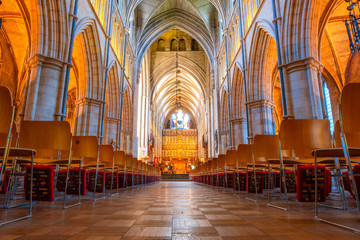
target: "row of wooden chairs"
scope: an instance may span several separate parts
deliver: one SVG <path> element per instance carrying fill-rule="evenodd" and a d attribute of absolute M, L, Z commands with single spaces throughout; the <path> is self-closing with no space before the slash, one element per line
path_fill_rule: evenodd
<path fill-rule="evenodd" d="M 0 153 L 3 157 L 0 161 L 0 194 L 3 209 L 12 209 L 19 204 L 10 204 L 12 199 L 20 199 L 17 195 L 20 189 L 25 195 L 24 200 L 28 200 L 29 212 L 24 216 L 0 222 L 1 225 L 27 218 L 32 216 L 33 201 L 53 201 L 60 193 L 62 196 L 64 209 L 81 204 L 81 195 L 90 195 L 94 201 L 106 198 L 106 189 L 110 189 L 109 195 L 112 196 L 119 193 L 119 188 L 132 188 L 154 182 L 159 179 L 159 171 L 154 167 L 145 163 L 130 155 L 126 155 L 123 151 L 114 151 L 113 145 L 99 145 L 97 136 L 72 136 L 69 123 L 62 121 L 22 121 L 18 132 L 15 122 L 15 108 L 12 104 L 11 92 L 5 87 L 0 87 L 0 111 L 2 115 L 0 122 Z M 67 201 L 73 194 L 78 196 L 77 202 L 69 205 Z"/>
<path fill-rule="evenodd" d="M 225 155 L 220 155 L 208 162 L 199 166 L 192 173 L 194 181 L 220 187 L 231 187 L 235 190 L 246 192 L 246 198 L 258 202 L 260 194 L 266 196 L 268 206 L 284 210 L 289 210 L 289 195 L 296 194 L 297 202 L 315 202 L 315 219 L 327 223 L 354 231 L 360 232 L 360 228 L 355 228 L 320 218 L 318 208 L 322 206 L 331 207 L 346 211 L 350 210 L 348 202 L 352 198 L 347 197 L 346 191 L 350 192 L 355 200 L 358 212 L 360 209 L 359 197 L 360 189 L 360 165 L 357 159 L 360 155 L 360 105 L 360 83 L 351 83 L 344 86 L 341 94 L 340 115 L 340 121 L 336 122 L 333 137 L 331 136 L 329 122 L 328 120 L 312 119 L 286 119 L 281 122 L 279 135 L 255 135 L 251 144 L 240 144 L 236 150 L 228 150 Z M 334 206 L 334 204 L 324 204 L 333 189 L 337 189 L 341 206 Z M 280 204 L 282 199 L 286 200 L 284 204 Z M 278 201 L 273 201 L 275 196 Z"/>

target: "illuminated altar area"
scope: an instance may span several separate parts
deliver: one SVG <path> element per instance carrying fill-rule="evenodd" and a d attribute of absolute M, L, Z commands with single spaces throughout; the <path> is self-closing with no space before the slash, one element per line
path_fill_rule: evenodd
<path fill-rule="evenodd" d="M 191 129 L 192 125 L 190 118 L 188 114 L 184 114 L 182 110 L 180 110 L 173 114 L 172 114 L 171 118 L 168 123 L 168 128 L 163 130 L 162 137 L 163 146 L 162 149 L 162 158 L 163 172 L 174 174 L 186 174 L 190 170 L 191 166 L 196 160 L 198 156 L 197 146 L 198 142 L 198 131 L 195 129 Z"/>

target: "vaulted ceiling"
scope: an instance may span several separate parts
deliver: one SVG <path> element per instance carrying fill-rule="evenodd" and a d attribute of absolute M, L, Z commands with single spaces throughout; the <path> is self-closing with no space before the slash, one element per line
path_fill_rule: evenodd
<path fill-rule="evenodd" d="M 207 54 L 211 64 L 212 60 L 215 55 L 216 48 L 219 42 L 222 23 L 228 20 L 223 16 L 229 16 L 224 9 L 231 9 L 225 6 L 229 5 L 231 0 L 143 0 L 132 0 L 129 4 L 129 8 L 127 22 L 135 22 L 135 35 L 137 46 L 136 52 L 140 61 L 148 48 L 154 40 L 164 33 L 174 28 L 178 28 L 195 38 L 201 45 Z"/>

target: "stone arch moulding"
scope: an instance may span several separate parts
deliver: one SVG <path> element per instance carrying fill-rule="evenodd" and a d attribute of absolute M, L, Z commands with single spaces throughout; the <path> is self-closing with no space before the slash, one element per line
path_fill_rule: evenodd
<path fill-rule="evenodd" d="M 266 97 L 267 95 L 265 91 L 266 89 L 264 76 L 266 75 L 266 71 L 265 67 L 268 65 L 266 60 L 267 56 L 267 51 L 272 50 L 274 51 L 273 46 L 268 45 L 273 42 L 275 45 L 275 53 L 277 57 L 276 47 L 276 43 L 274 39 L 275 33 L 273 28 L 269 23 L 264 21 L 260 21 L 255 24 L 255 28 L 254 33 L 252 37 L 251 45 L 256 47 L 251 48 L 249 56 L 248 65 L 247 79 L 248 79 L 247 85 L 248 101 L 252 101 L 262 99 Z M 271 73 L 273 70 L 271 68 Z"/>
<path fill-rule="evenodd" d="M 84 48 L 86 60 L 86 65 L 87 77 L 86 81 L 85 86 L 81 86 L 82 91 L 79 97 L 87 97 L 95 99 L 100 99 L 103 93 L 102 89 L 103 85 L 103 68 L 101 46 L 99 36 L 96 23 L 94 19 L 90 18 L 84 18 L 79 21 L 75 29 L 75 36 L 81 34 L 84 44 Z"/>

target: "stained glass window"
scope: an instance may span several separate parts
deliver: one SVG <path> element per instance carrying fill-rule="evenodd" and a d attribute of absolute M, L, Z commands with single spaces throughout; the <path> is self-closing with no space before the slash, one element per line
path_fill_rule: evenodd
<path fill-rule="evenodd" d="M 172 115 L 171 118 L 171 129 L 190 129 L 190 118 L 188 114 L 184 114 L 181 109 L 177 113 Z"/>
<path fill-rule="evenodd" d="M 323 87 L 325 103 L 325 107 L 329 122 L 330 122 L 330 129 L 332 135 L 334 131 L 334 121 L 332 111 L 331 102 L 330 93 L 327 85 L 325 81 L 323 83 Z"/>

